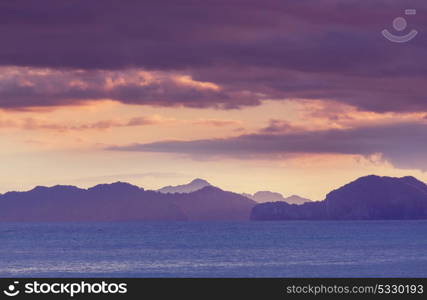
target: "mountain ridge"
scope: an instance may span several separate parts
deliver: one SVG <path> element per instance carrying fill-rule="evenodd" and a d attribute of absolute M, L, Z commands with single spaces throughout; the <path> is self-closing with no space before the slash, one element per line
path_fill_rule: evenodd
<path fill-rule="evenodd" d="M 259 191 L 253 194 L 243 193 L 242 195 L 249 198 L 254 200 L 259 203 L 273 202 L 277 202 L 281 201 L 285 202 L 289 204 L 302 204 L 306 202 L 312 202 L 312 200 L 298 196 L 299 195 L 292 195 L 288 197 L 284 197 L 281 193 L 268 191 Z"/>
<path fill-rule="evenodd" d="M 189 183 L 175 186 L 166 186 L 157 190 L 158 192 L 165 193 L 172 193 L 170 194 L 177 193 L 188 193 L 196 191 L 201 189 L 207 186 L 211 186 L 211 184 L 207 181 L 203 179 L 197 178 L 196 178 Z"/>
<path fill-rule="evenodd" d="M 35 221 L 39 222 L 46 221 L 52 222 L 61 221 L 210 221 L 227 220 L 231 221 L 254 220 L 377 220 L 400 219 L 427 219 L 427 185 L 413 176 L 397 177 L 369 175 L 357 179 L 329 192 L 323 201 L 312 201 L 299 204 L 290 204 L 285 201 L 259 203 L 243 195 L 223 190 L 210 184 L 188 193 L 165 193 L 144 189 L 135 185 L 120 181 L 109 184 L 99 184 L 85 189 L 70 185 L 37 186 L 27 191 L 11 191 L 0 195 L 0 221 Z M 260 194 L 284 198 L 281 194 L 265 191 Z"/>
<path fill-rule="evenodd" d="M 427 219 L 427 185 L 413 177 L 408 176 L 399 178 L 383 176 L 369 175 L 357 179 L 332 191 L 327 194 L 325 200 L 311 203 L 305 203 L 301 205 L 292 205 L 282 202 L 277 202 L 261 204 L 256 205 L 252 210 L 251 215 L 251 220 L 376 220 L 399 219 Z"/>
<path fill-rule="evenodd" d="M 191 193 L 177 194 L 165 194 L 155 191 L 145 190 L 137 186 L 122 182 L 116 182 L 109 184 L 99 184 L 86 189 L 65 185 L 57 185 L 50 187 L 38 186 L 28 191 L 17 192 L 13 191 L 0 195 L 0 221 L 54 222 L 59 221 L 181 221 L 204 220 L 248 220 L 251 209 L 255 205 L 254 201 L 231 192 L 224 191 L 216 187 L 208 186 Z"/>

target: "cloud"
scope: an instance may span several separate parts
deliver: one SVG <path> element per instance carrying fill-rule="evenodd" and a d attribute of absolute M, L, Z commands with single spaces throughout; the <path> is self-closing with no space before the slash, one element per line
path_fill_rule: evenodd
<path fill-rule="evenodd" d="M 307 130 L 303 127 L 294 125 L 290 122 L 281 120 L 273 119 L 274 120 L 270 120 L 270 124 L 266 127 L 261 129 L 262 134 L 263 133 L 272 133 L 270 134 L 278 133 L 282 134 L 284 133 L 288 133 L 305 131 Z"/>
<path fill-rule="evenodd" d="M 39 5 L 20 0 L 0 4 L 0 15 L 3 30 L 0 63 L 4 65 L 13 65 L 58 68 L 97 69 L 122 69 L 130 67 L 167 70 L 209 66 L 231 62 L 247 65 L 278 65 L 282 67 L 306 70 L 344 69 L 375 61 L 381 57 L 383 62 L 390 53 L 379 53 L 378 43 L 365 45 L 363 41 L 370 40 L 379 33 L 371 31 L 372 26 L 386 26 L 407 4 L 398 4 L 385 0 L 375 0 L 365 3 L 355 0 L 343 2 L 339 0 L 325 0 L 313 10 L 311 1 L 267 0 L 261 4 L 255 0 L 229 0 L 209 1 L 187 0 L 185 4 L 170 0 L 150 1 L 128 1 L 120 4 L 118 9 L 115 0 L 93 1 L 76 0 L 72 1 L 40 0 Z M 424 1 L 413 1 L 421 11 L 427 7 Z"/>
<path fill-rule="evenodd" d="M 183 4 L 172 0 L 154 1 L 127 1 L 117 6 L 116 1 L 74 1 L 40 0 L 36 4 L 21 0 L 0 3 L 0 16 L 2 32 L 2 46 L 0 50 L 0 65 L 28 68 L 28 72 L 0 78 L 0 108 L 17 109 L 71 105 L 102 99 L 111 99 L 128 104 L 206 108 L 211 107 L 226 109 L 257 105 L 266 99 L 286 100 L 293 99 L 329 99 L 351 105 L 363 110 L 379 112 L 402 112 L 427 111 L 427 103 L 424 91 L 427 72 L 427 65 L 423 63 L 427 46 L 425 39 L 417 38 L 410 43 L 402 45 L 392 44 L 381 37 L 380 31 L 391 26 L 391 21 L 410 5 L 418 10 L 417 15 L 408 17 L 409 25 L 421 32 L 427 32 L 427 20 L 423 17 L 427 12 L 427 2 L 419 0 L 401 3 L 384 0 L 361 1 L 321 0 L 314 10 L 312 1 L 266 0 L 261 4 L 256 0 L 228 0 L 208 1 L 188 0 Z M 152 81 L 143 76 L 144 84 L 131 79 L 137 72 L 128 70 L 163 73 Z M 124 83 L 105 88 L 105 78 L 127 77 Z"/>
<path fill-rule="evenodd" d="M 246 91 L 241 91 L 226 87 L 222 88 L 213 83 L 193 80 L 190 76 L 175 73 L 155 72 L 148 72 L 140 70 L 112 71 L 92 71 L 76 70 L 67 72 L 50 69 L 37 69 L 12 67 L 1 68 L 0 83 L 0 108 L 17 110 L 32 107 L 49 107 L 54 106 L 77 105 L 84 103 L 108 99 L 127 104 L 140 104 L 160 106 L 183 106 L 201 108 L 208 107 L 235 108 L 242 105 L 256 105 L 260 102 L 253 93 Z"/>
<path fill-rule="evenodd" d="M 134 117 L 127 119 L 114 119 L 75 124 L 70 124 L 58 122 L 54 122 L 42 119 L 32 117 L 19 119 L 0 119 L 0 129 L 5 128 L 14 128 L 26 130 L 50 130 L 63 132 L 68 131 L 100 130 L 105 130 L 114 128 L 147 126 L 154 125 L 188 125 L 214 127 L 241 126 L 243 122 L 236 120 L 208 119 L 186 120 L 181 120 L 173 118 L 168 118 L 157 115 L 145 116 Z"/>
<path fill-rule="evenodd" d="M 0 120 L 0 128 L 17 128 L 27 130 L 43 130 L 66 131 L 99 130 L 103 130 L 120 127 L 148 126 L 149 125 L 174 124 L 178 122 L 176 119 L 168 119 L 157 116 L 148 116 L 146 117 L 136 117 L 126 120 L 104 120 L 73 125 L 74 124 L 67 124 L 58 122 L 54 122 L 31 117 L 27 118 L 10 120 Z"/>
<path fill-rule="evenodd" d="M 241 126 L 242 124 L 242 122 L 237 120 L 231 120 L 213 119 L 197 119 L 199 120 L 191 121 L 189 122 L 193 125 L 198 125 L 214 127 L 218 127 L 237 126 Z"/>
<path fill-rule="evenodd" d="M 427 123 L 416 123 L 383 124 L 376 126 L 369 126 L 346 129 L 331 129 L 325 130 L 292 132 L 277 134 L 257 133 L 222 139 L 210 139 L 187 141 L 164 141 L 152 143 L 110 147 L 109 150 L 173 153 L 187 154 L 193 156 L 227 156 L 236 158 L 273 157 L 297 154 L 333 154 L 370 156 L 379 154 L 398 168 L 427 170 L 427 158 L 425 154 L 427 150 Z"/>

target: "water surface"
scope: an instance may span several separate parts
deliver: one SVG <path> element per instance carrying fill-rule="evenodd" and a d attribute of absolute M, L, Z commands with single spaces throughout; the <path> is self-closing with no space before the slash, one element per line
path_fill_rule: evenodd
<path fill-rule="evenodd" d="M 168 222 L 134 223 L 0 223 L 0 277 L 217 277 L 427 277 L 427 221 L 347 221 L 295 222 Z"/>

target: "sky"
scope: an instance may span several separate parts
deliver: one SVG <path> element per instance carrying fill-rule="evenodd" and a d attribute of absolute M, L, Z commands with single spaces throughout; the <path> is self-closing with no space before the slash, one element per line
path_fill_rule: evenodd
<path fill-rule="evenodd" d="M 226 190 L 251 193 L 262 190 L 279 192 L 286 196 L 294 194 L 321 201 L 328 192 L 361 176 L 372 174 L 387 176 L 414 176 L 427 183 L 427 63 L 427 2 L 419 0 L 398 1 L 380 0 L 363 1 L 351 0 L 228 0 L 86 1 L 45 0 L 33 1 L 0 1 L 0 186 L 0 193 L 12 190 L 27 190 L 38 185 L 66 184 L 87 187 L 100 183 L 124 181 L 149 189 L 184 183 L 200 177 Z M 419 35 L 406 43 L 392 43 L 380 34 L 384 28 L 399 36 L 416 29 Z M 400 32 L 393 28 L 393 19 L 404 16 L 408 26 Z M 416 9 L 416 15 L 405 15 L 405 9 Z"/>

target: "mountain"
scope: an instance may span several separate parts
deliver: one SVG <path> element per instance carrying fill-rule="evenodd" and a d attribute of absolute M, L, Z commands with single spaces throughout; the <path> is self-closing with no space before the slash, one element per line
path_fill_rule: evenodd
<path fill-rule="evenodd" d="M 116 182 L 118 183 L 98 185 L 86 190 L 71 186 L 37 187 L 27 192 L 10 192 L 0 196 L 0 221 L 48 221 L 52 222 L 59 221 L 126 221 L 149 220 L 187 220 L 186 216 L 172 201 L 154 193 L 126 183 Z"/>
<path fill-rule="evenodd" d="M 230 192 L 226 192 L 216 187 L 208 186 L 194 192 L 186 194 L 172 194 L 174 197 L 174 203 L 182 210 L 189 220 L 197 221 L 216 220 L 249 220 L 250 213 L 256 202 L 241 195 Z"/>
<path fill-rule="evenodd" d="M 311 202 L 311 200 L 295 195 L 285 198 L 282 194 L 274 192 L 266 191 L 259 191 L 252 195 L 250 194 L 241 194 L 246 197 L 254 200 L 259 203 L 274 202 L 282 201 L 285 202 L 289 204 L 302 204 L 306 202 Z"/>
<path fill-rule="evenodd" d="M 400 178 L 372 176 L 360 178 L 329 193 L 324 201 L 311 201 L 298 205 L 280 201 L 257 204 L 253 199 L 209 185 L 195 191 L 186 193 L 162 193 L 158 191 L 151 191 L 123 182 L 97 185 L 88 189 L 82 189 L 74 186 L 60 185 L 49 187 L 38 186 L 27 192 L 10 192 L 0 195 L 0 221 L 20 222 L 108 221 L 185 221 L 253 220 L 378 220 L 401 219 L 427 219 L 427 185 L 413 177 L 404 177 Z M 277 193 L 263 192 L 254 194 L 263 199 L 288 199 Z"/>
<path fill-rule="evenodd" d="M 194 180 L 187 184 L 180 185 L 176 186 L 167 186 L 162 188 L 158 190 L 158 192 L 165 193 L 190 193 L 201 189 L 208 186 L 211 186 L 211 184 L 205 180 L 201 179 L 194 179 Z"/>
<path fill-rule="evenodd" d="M 302 197 L 301 197 L 297 195 L 292 195 L 286 198 L 283 200 L 289 204 L 303 204 L 307 202 L 312 202 L 312 200 Z"/>
<path fill-rule="evenodd" d="M 195 192 L 184 194 L 165 194 L 154 191 L 148 191 L 128 183 L 119 182 L 111 184 L 101 184 L 88 189 L 82 189 L 72 186 L 37 187 L 27 192 L 10 192 L 0 196 L 0 221 L 6 221 L 19 222 L 23 221 L 32 222 L 83 221 L 170 221 L 209 220 L 247 220 L 255 202 L 242 196 L 212 187 L 206 187 Z"/>
<path fill-rule="evenodd" d="M 336 219 L 419 219 L 427 217 L 427 185 L 413 177 L 408 177 L 396 178 L 372 176 L 368 176 L 359 179 L 336 190 L 329 193 L 326 198 L 325 203 L 329 215 Z"/>
<path fill-rule="evenodd" d="M 285 199 L 282 194 L 274 192 L 266 191 L 259 191 L 252 195 L 252 199 L 260 203 L 268 202 L 285 201 Z"/>
<path fill-rule="evenodd" d="M 252 209 L 251 216 L 251 220 L 377 220 L 400 219 L 427 219 L 427 185 L 413 177 L 404 177 L 400 178 L 386 177 L 381 177 L 372 175 L 360 178 L 329 193 L 324 201 L 305 203 L 301 205 L 293 205 L 283 202 L 266 203 L 257 205 Z"/>

